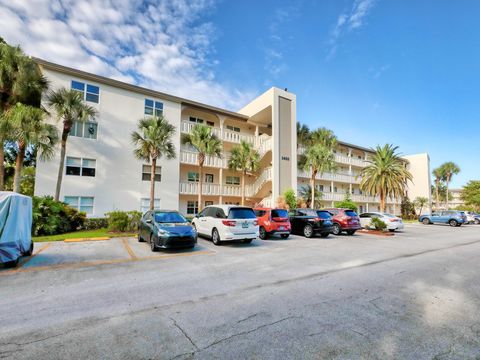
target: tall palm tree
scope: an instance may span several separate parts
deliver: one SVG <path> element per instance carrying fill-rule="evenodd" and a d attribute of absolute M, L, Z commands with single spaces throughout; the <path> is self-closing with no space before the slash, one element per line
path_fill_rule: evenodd
<path fill-rule="evenodd" d="M 56 127 L 50 124 L 44 123 L 46 112 L 42 109 L 17 103 L 14 107 L 10 108 L 6 113 L 6 117 L 10 119 L 11 127 L 11 139 L 15 141 L 18 148 L 15 161 L 15 171 L 14 176 L 13 191 L 20 192 L 20 183 L 24 160 L 27 147 L 31 145 L 36 147 L 41 158 L 44 159 L 51 159 L 54 155 L 54 149 L 58 139 L 58 132 Z"/>
<path fill-rule="evenodd" d="M 446 208 L 449 209 L 449 183 L 454 175 L 457 175 L 460 171 L 460 167 L 456 164 L 453 162 L 446 162 L 440 167 L 442 168 L 445 175 L 446 189 Z"/>
<path fill-rule="evenodd" d="M 4 115 L 12 106 L 19 102 L 29 106 L 40 107 L 42 94 L 48 87 L 48 83 L 46 79 L 42 74 L 37 64 L 29 57 L 24 54 L 20 47 L 15 47 L 8 45 L 4 40 L 0 41 L 0 137 L 0 190 L 4 189 L 4 143 L 9 140 L 7 134 L 9 134 L 6 121 Z"/>
<path fill-rule="evenodd" d="M 231 156 L 229 160 L 228 165 L 229 169 L 241 171 L 242 177 L 241 204 L 245 206 L 245 179 L 248 172 L 253 173 L 258 171 L 260 160 L 260 156 L 259 152 L 255 150 L 251 144 L 241 140 L 241 144 L 232 148 L 231 152 Z"/>
<path fill-rule="evenodd" d="M 309 128 L 307 125 L 298 123 L 297 121 L 297 146 L 299 146 L 306 145 L 310 138 L 311 133 Z"/>
<path fill-rule="evenodd" d="M 48 107 L 52 107 L 56 114 L 57 120 L 61 120 L 63 123 L 63 127 L 61 137 L 60 163 L 58 173 L 55 194 L 55 200 L 59 201 L 64 169 L 67 140 L 75 120 L 76 121 L 84 122 L 94 120 L 97 115 L 96 109 L 84 103 L 82 94 L 77 91 L 65 88 L 61 88 L 57 90 L 50 92 L 47 98 Z"/>
<path fill-rule="evenodd" d="M 337 167 L 333 150 L 320 143 L 317 144 L 309 145 L 304 154 L 300 156 L 299 163 L 299 167 L 306 171 L 310 171 L 311 204 L 315 205 L 315 180 L 317 175 L 322 175 L 326 172 L 336 172 Z"/>
<path fill-rule="evenodd" d="M 369 164 L 361 172 L 362 179 L 360 183 L 360 188 L 364 191 L 380 197 L 380 211 L 385 213 L 386 198 L 400 197 L 404 196 L 408 180 L 413 180 L 412 174 L 407 169 L 404 162 L 397 152 L 398 147 L 388 144 L 382 146 L 376 146 L 375 153 L 371 159 L 367 161 Z"/>
<path fill-rule="evenodd" d="M 313 204 L 311 203 L 312 197 L 312 188 L 310 185 L 306 185 L 301 187 L 299 193 L 299 197 L 305 201 L 307 207 L 311 207 L 317 209 L 321 207 L 321 201 L 323 197 L 323 193 L 317 189 L 314 194 L 315 198 L 315 202 Z"/>
<path fill-rule="evenodd" d="M 441 165 L 440 167 L 436 168 L 432 171 L 432 173 L 435 179 L 435 190 L 436 204 L 435 206 L 437 211 L 438 211 L 440 204 L 440 196 L 439 191 L 442 181 L 443 183 L 446 179 L 444 169 Z"/>
<path fill-rule="evenodd" d="M 333 131 L 329 129 L 323 127 L 315 130 L 311 133 L 310 138 L 312 143 L 315 144 L 320 144 L 324 146 L 329 149 L 333 150 L 336 148 L 337 144 L 337 138 Z"/>
<path fill-rule="evenodd" d="M 221 140 L 214 134 L 212 132 L 210 127 L 202 124 L 197 124 L 192 129 L 190 133 L 182 135 L 182 143 L 185 145 L 189 145 L 193 147 L 197 150 L 198 154 L 199 178 L 198 205 L 198 211 L 200 211 L 202 207 L 202 198 L 203 176 L 203 168 L 206 156 L 215 156 L 221 158 L 223 148 Z"/>
<path fill-rule="evenodd" d="M 151 164 L 150 189 L 150 210 L 154 210 L 155 188 L 155 177 L 157 161 L 164 156 L 168 159 L 174 159 L 176 155 L 175 149 L 172 138 L 175 133 L 175 127 L 171 124 L 162 116 L 149 118 L 138 120 L 138 131 L 132 132 L 131 137 L 132 142 L 136 147 L 133 154 L 139 159 Z"/>
<path fill-rule="evenodd" d="M 414 199 L 414 206 L 419 208 L 419 215 L 422 215 L 422 211 L 425 206 L 429 203 L 429 199 L 425 197 L 418 197 Z"/>

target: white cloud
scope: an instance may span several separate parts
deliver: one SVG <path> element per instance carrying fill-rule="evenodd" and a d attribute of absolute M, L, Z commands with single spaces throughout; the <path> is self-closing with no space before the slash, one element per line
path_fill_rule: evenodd
<path fill-rule="evenodd" d="M 329 48 L 327 56 L 327 60 L 330 60 L 335 54 L 338 48 L 338 42 L 345 32 L 354 30 L 359 28 L 363 26 L 365 22 L 366 17 L 375 4 L 377 0 L 355 0 L 350 11 L 340 14 L 337 20 L 335 27 L 331 33 L 329 44 Z"/>
<path fill-rule="evenodd" d="M 213 59 L 215 32 L 213 25 L 203 20 L 204 16 L 214 9 L 215 0 L 69 0 L 0 0 L 0 34 L 9 43 L 21 45 L 26 53 L 57 63 L 184 97 L 231 109 L 238 109 L 254 96 L 252 92 L 230 87 L 216 81 L 213 67 L 217 62 Z"/>

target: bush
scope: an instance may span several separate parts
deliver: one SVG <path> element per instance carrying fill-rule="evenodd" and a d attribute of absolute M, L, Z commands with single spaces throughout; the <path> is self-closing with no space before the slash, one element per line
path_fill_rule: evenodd
<path fill-rule="evenodd" d="M 138 230 L 138 224 L 142 216 L 142 213 L 138 211 L 115 211 L 104 214 L 107 216 L 108 230 L 114 232 L 133 232 Z"/>
<path fill-rule="evenodd" d="M 75 231 L 83 227 L 86 220 L 86 214 L 75 209 L 62 202 L 56 201 L 50 196 L 43 197 L 33 197 L 32 200 L 33 204 L 32 213 L 33 220 L 32 229 L 32 236 L 61 234 L 67 232 Z"/>
<path fill-rule="evenodd" d="M 333 203 L 336 208 L 343 208 L 352 210 L 356 212 L 358 211 L 358 207 L 356 203 L 351 200 L 350 195 L 348 192 L 345 196 L 344 200 L 337 202 Z"/>
<path fill-rule="evenodd" d="M 289 209 L 295 209 L 297 205 L 297 202 L 296 195 L 293 189 L 288 189 L 284 192 L 283 196 L 284 200 L 286 203 Z"/>
<path fill-rule="evenodd" d="M 381 231 L 385 231 L 387 227 L 387 224 L 379 218 L 375 217 L 373 217 L 371 221 L 370 227 L 376 230 Z"/>
<path fill-rule="evenodd" d="M 85 223 L 83 227 L 86 230 L 94 230 L 106 228 L 108 227 L 108 223 L 107 218 L 88 218 Z"/>

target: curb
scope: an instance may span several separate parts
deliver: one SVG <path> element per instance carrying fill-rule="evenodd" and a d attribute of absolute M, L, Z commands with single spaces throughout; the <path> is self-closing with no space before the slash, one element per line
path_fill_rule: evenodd
<path fill-rule="evenodd" d="M 63 240 L 63 242 L 76 242 L 93 241 L 102 241 L 109 240 L 112 238 L 108 237 L 95 237 L 91 238 L 72 238 Z"/>

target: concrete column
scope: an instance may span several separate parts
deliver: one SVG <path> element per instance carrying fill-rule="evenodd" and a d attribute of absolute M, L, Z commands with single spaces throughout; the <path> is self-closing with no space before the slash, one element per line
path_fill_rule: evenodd
<path fill-rule="evenodd" d="M 349 186 L 349 190 L 350 194 L 353 194 L 352 184 L 350 182 Z"/>
<path fill-rule="evenodd" d="M 256 146 L 258 147 L 260 145 L 259 136 L 259 127 L 257 124 L 255 127 L 255 136 Z"/>
<path fill-rule="evenodd" d="M 223 177 L 223 168 L 220 168 L 219 175 L 220 190 L 219 203 L 222 204 L 223 204 L 223 188 L 224 184 Z"/>
<path fill-rule="evenodd" d="M 366 212 L 369 212 L 369 204 L 367 201 L 366 206 Z"/>

